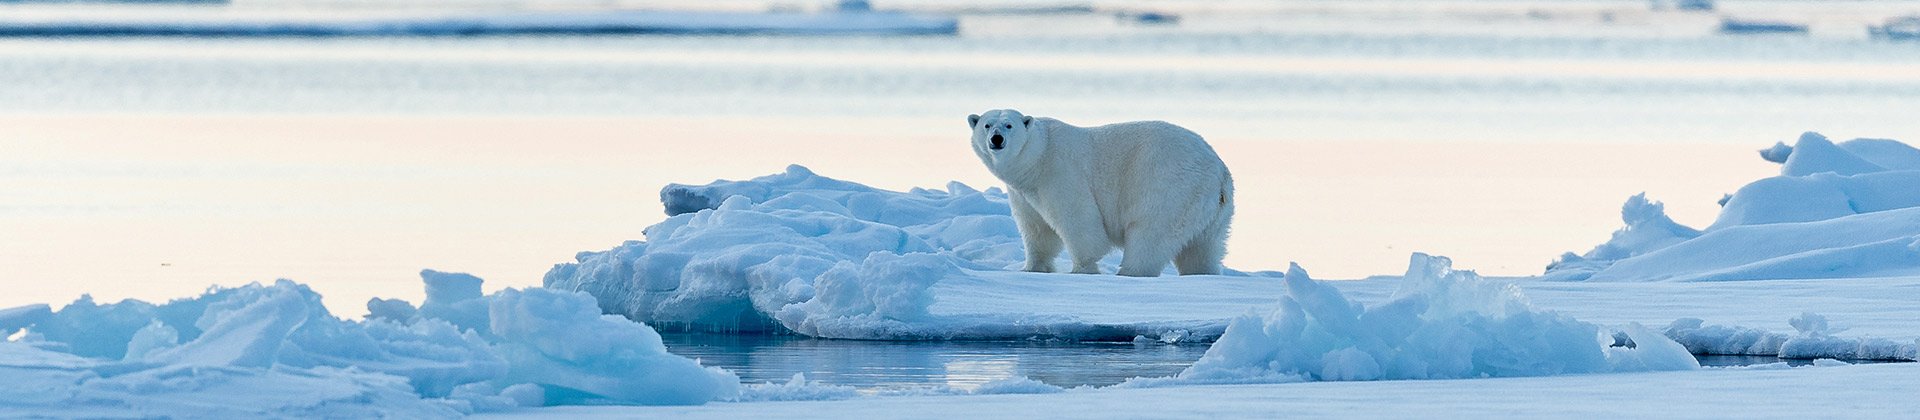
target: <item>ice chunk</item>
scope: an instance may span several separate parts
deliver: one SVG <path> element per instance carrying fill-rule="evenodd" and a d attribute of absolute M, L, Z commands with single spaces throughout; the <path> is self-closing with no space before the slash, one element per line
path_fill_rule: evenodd
<path fill-rule="evenodd" d="M 307 320 L 309 308 L 308 303 L 298 291 L 289 287 L 251 288 L 264 295 L 257 298 L 224 300 L 218 305 L 209 309 L 197 325 L 204 331 L 191 342 L 155 352 L 141 360 L 173 365 L 208 366 L 228 366 L 266 368 L 274 364 L 281 346 L 292 332 Z"/>
<path fill-rule="evenodd" d="M 1065 392 L 1063 388 L 1038 381 L 1024 376 L 989 381 L 974 389 L 971 393 L 977 395 L 1010 394 L 1047 394 Z"/>
<path fill-rule="evenodd" d="M 51 305 L 43 304 L 33 304 L 9 308 L 0 309 L 0 335 L 10 336 L 16 331 L 30 326 L 52 316 Z"/>
<path fill-rule="evenodd" d="M 133 300 L 104 305 L 96 304 L 90 295 L 84 295 L 35 324 L 30 330 L 45 340 L 65 347 L 64 351 L 83 357 L 119 359 L 125 356 L 127 344 L 135 333 L 152 322 L 156 315 L 156 307 L 149 303 Z"/>
<path fill-rule="evenodd" d="M 123 359 L 132 361 L 145 359 L 156 352 L 172 348 L 179 344 L 178 331 L 156 320 L 147 326 L 136 332 L 129 342 L 127 351 Z"/>
<path fill-rule="evenodd" d="M 811 336 L 835 338 L 886 338 L 902 335 L 928 335 L 930 332 L 914 332 L 916 321 L 924 320 L 934 298 L 929 289 L 936 281 L 959 272 L 945 257 L 922 253 L 899 255 L 877 252 L 858 263 L 842 262 L 820 276 L 813 286 L 815 292 L 810 300 L 784 307 L 775 315 L 788 329 Z"/>
<path fill-rule="evenodd" d="M 1785 163 L 1792 152 L 1792 147 L 1787 145 L 1783 142 L 1777 142 L 1774 146 L 1759 151 L 1762 158 L 1770 162 L 1779 163 Z"/>
<path fill-rule="evenodd" d="M 1687 347 L 1635 322 L 1626 326 L 1622 332 L 1634 343 L 1634 347 L 1606 347 L 1607 357 L 1614 371 L 1657 371 L 1698 369 L 1699 365 Z"/>
<path fill-rule="evenodd" d="M 701 367 L 698 362 L 668 353 L 658 334 L 652 328 L 613 315 L 601 315 L 592 297 L 582 293 L 537 288 L 524 290 L 508 289 L 493 295 L 489 312 L 492 333 L 502 341 L 496 347 L 510 365 L 505 375 L 495 381 L 510 383 L 533 383 L 549 390 L 544 397 L 549 405 L 602 401 L 632 404 L 698 404 L 739 394 L 739 377 L 722 369 Z"/>
<path fill-rule="evenodd" d="M 32 325 L 20 342 L 0 342 L 0 375 L 16 381 L 0 391 L 0 413 L 7 415 L 97 417 L 371 417 L 437 418 L 521 406 L 576 403 L 695 404 L 732 395 L 738 385 L 733 374 L 667 353 L 651 329 L 615 316 L 601 316 L 589 296 L 548 290 L 511 291 L 497 297 L 478 296 L 479 279 L 458 274 L 438 283 L 432 271 L 422 278 L 429 285 L 453 286 L 430 291 L 429 307 L 458 310 L 458 304 L 493 304 L 473 322 L 491 327 L 485 333 L 458 327 L 442 318 L 382 316 L 352 323 L 327 314 L 316 292 L 290 281 L 211 289 L 204 295 L 156 306 L 134 300 L 99 306 L 86 297 Z M 137 322 L 142 326 L 124 334 L 116 330 Z M 66 353 L 77 350 L 108 357 Z"/>
<path fill-rule="evenodd" d="M 444 320 L 464 329 L 473 329 L 479 331 L 487 331 L 487 319 L 488 303 L 482 299 L 482 279 L 469 274 L 442 272 L 428 269 L 422 270 L 420 274 L 426 286 L 426 298 L 420 306 L 418 312 L 419 316 Z"/>
<path fill-rule="evenodd" d="M 733 400 L 741 402 L 780 401 L 822 401 L 851 399 L 859 395 L 854 387 L 827 384 L 817 381 L 809 381 L 803 373 L 796 373 L 785 383 L 769 383 L 745 385 L 740 394 Z"/>
<path fill-rule="evenodd" d="M 1812 363 L 1813 366 L 1820 367 L 1826 367 L 1849 366 L 1853 364 L 1851 363 L 1833 359 L 1821 358 L 1823 359 L 1815 359 Z"/>
<path fill-rule="evenodd" d="M 1852 175 L 1886 171 L 1887 169 L 1839 147 L 1820 134 L 1813 132 L 1807 132 L 1802 135 L 1793 147 L 1792 152 L 1784 163 L 1782 169 L 1782 176 L 1803 176 L 1826 172 L 1831 172 L 1840 175 Z"/>
<path fill-rule="evenodd" d="M 1664 330 L 1664 335 L 1685 346 L 1690 353 L 1697 354 L 1728 355 L 1755 355 L 1778 356 L 1780 347 L 1791 337 L 1784 334 L 1773 333 L 1763 329 L 1719 325 L 1705 326 L 1703 320 L 1696 318 L 1682 318 L 1674 321 Z"/>
<path fill-rule="evenodd" d="M 1826 317 L 1812 313 L 1804 313 L 1789 320 L 1789 324 L 1799 331 L 1797 335 L 1775 333 L 1758 328 L 1713 325 L 1703 326 L 1703 320 L 1688 318 L 1677 320 L 1666 329 L 1665 335 L 1685 345 L 1688 351 L 1697 354 L 1758 355 L 1797 359 L 1831 358 L 1854 360 L 1920 360 L 1920 342 L 1903 342 L 1871 337 L 1840 337 L 1831 335 L 1845 330 L 1831 326 Z"/>
<path fill-rule="evenodd" d="M 784 173 L 742 181 L 719 181 L 703 186 L 670 185 L 662 191 L 663 204 L 676 216 L 645 230 L 646 241 L 631 241 L 609 251 L 580 253 L 576 263 L 558 265 L 545 276 L 546 287 L 590 292 L 603 310 L 666 328 L 727 331 L 783 331 L 821 327 L 817 325 L 784 325 L 788 322 L 809 322 L 810 315 L 845 310 L 827 308 L 830 303 L 853 303 L 838 297 L 827 297 L 802 309 L 787 309 L 814 299 L 822 280 L 842 285 L 882 285 L 859 282 L 842 268 L 832 280 L 822 278 L 837 267 L 900 266 L 900 262 L 866 263 L 874 255 L 939 254 L 943 260 L 910 258 L 916 264 L 933 264 L 935 270 L 949 270 L 954 266 L 1005 268 L 1023 258 L 1004 195 L 993 189 L 983 192 L 955 184 L 946 191 L 891 192 L 821 176 L 795 164 Z M 793 316 L 775 318 L 784 309 Z"/>
<path fill-rule="evenodd" d="M 1452 270 L 1447 259 L 1417 253 L 1411 260 L 1406 279 L 1390 301 L 1369 307 L 1351 300 L 1332 287 L 1312 279 L 1295 264 L 1286 275 L 1288 293 L 1278 310 L 1266 317 L 1247 316 L 1237 319 L 1200 360 L 1177 376 L 1176 380 L 1210 383 L 1272 379 L 1352 380 L 1461 378 L 1492 376 L 1531 376 L 1618 371 L 1691 369 L 1698 366 L 1682 345 L 1633 325 L 1625 332 L 1635 340 L 1648 342 L 1633 348 L 1605 348 L 1612 335 L 1601 335 L 1598 327 L 1557 313 L 1533 309 L 1511 284 L 1483 279 L 1471 272 Z"/>
<path fill-rule="evenodd" d="M 455 387 L 449 396 L 453 400 L 464 401 L 468 406 L 466 411 L 477 412 L 490 412 L 522 407 L 546 407 L 545 389 L 538 385 L 525 383 L 498 387 L 492 382 L 473 382 Z"/>
<path fill-rule="evenodd" d="M 1582 280 L 1607 267 L 1614 261 L 1633 257 L 1659 250 L 1702 235 L 1700 231 L 1677 223 L 1664 213 L 1664 204 L 1646 199 L 1644 192 L 1630 197 L 1622 207 L 1622 218 L 1627 226 L 1614 232 L 1611 239 L 1582 255 L 1567 254 L 1547 268 L 1546 278 L 1554 280 Z"/>
<path fill-rule="evenodd" d="M 385 299 L 376 297 L 369 300 L 367 306 L 369 312 L 366 318 L 371 319 L 381 319 L 399 322 L 406 322 L 418 316 L 418 309 L 408 302 L 400 299 Z"/>

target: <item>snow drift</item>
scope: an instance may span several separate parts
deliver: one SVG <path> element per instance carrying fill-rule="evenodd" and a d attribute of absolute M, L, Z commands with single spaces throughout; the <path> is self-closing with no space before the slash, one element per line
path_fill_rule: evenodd
<path fill-rule="evenodd" d="M 1533 308 L 1513 283 L 1487 280 L 1469 271 L 1454 271 L 1448 258 L 1415 254 L 1404 279 L 1389 301 L 1367 306 L 1352 300 L 1331 285 L 1313 280 L 1295 264 L 1285 276 L 1287 294 L 1280 299 L 1279 309 L 1265 316 L 1249 314 L 1236 319 L 1200 360 L 1174 378 L 1133 380 L 1132 386 L 1190 383 L 1252 383 L 1330 380 L 1428 379 L 1551 375 L 1606 372 L 1693 369 L 1699 366 L 1684 346 L 1640 325 L 1628 325 L 1618 333 L 1632 338 L 1633 346 L 1616 345 L 1615 333 L 1558 313 Z"/>
<path fill-rule="evenodd" d="M 1760 152 L 1764 159 L 1782 163 L 1781 175 L 1752 182 L 1728 197 L 1716 222 L 1700 231 L 1674 223 L 1658 204 L 1638 195 L 1628 200 L 1622 213 L 1627 226 L 1614 233 L 1611 240 L 1582 255 L 1567 253 L 1549 267 L 1544 278 L 1556 280 L 1624 281 L 1700 281 L 1864 277 L 1920 274 L 1920 151 L 1891 139 L 1857 139 L 1835 144 L 1817 133 L 1805 133 L 1792 148 L 1781 143 Z"/>
<path fill-rule="evenodd" d="M 546 289 L 508 290 L 483 297 L 478 277 L 423 271 L 430 295 L 418 310 L 403 301 L 376 299 L 368 305 L 374 313 L 362 322 L 345 321 L 330 315 L 310 288 L 290 281 L 211 290 L 202 296 L 157 305 L 135 300 L 103 305 L 84 297 L 54 313 L 43 304 L 0 311 L 0 325 L 26 329 L 15 341 L 0 342 L 0 369 L 14 384 L 0 393 L 0 416 L 157 417 L 442 417 L 518 406 L 579 403 L 696 404 L 734 396 L 739 386 L 736 375 L 667 353 L 654 329 L 614 316 L 601 315 L 590 296 Z"/>

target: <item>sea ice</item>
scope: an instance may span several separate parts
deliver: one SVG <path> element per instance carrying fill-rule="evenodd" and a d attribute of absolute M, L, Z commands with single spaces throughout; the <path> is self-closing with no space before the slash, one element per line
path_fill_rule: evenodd
<path fill-rule="evenodd" d="M 1892 140 L 1858 139 L 1836 144 L 1816 133 L 1805 133 L 1792 148 L 1779 145 L 1761 152 L 1763 158 L 1782 163 L 1781 175 L 1754 181 L 1725 199 L 1721 213 L 1712 225 L 1698 231 L 1674 223 L 1656 203 L 1648 202 L 1642 194 L 1630 198 L 1622 213 L 1627 226 L 1614 234 L 1613 238 L 1582 255 L 1568 253 L 1549 266 L 1544 278 L 1554 280 L 1623 281 L 1707 281 L 1888 276 L 1920 274 L 1920 252 L 1912 245 L 1920 241 L 1920 150 Z"/>
<path fill-rule="evenodd" d="M 466 412 L 533 405 L 587 403 L 650 404 L 696 404 L 736 396 L 739 384 L 735 374 L 668 353 L 653 329 L 617 316 L 602 315 L 590 295 L 546 289 L 512 290 L 482 296 L 478 277 L 425 270 L 428 299 L 417 312 L 403 300 L 375 300 L 373 317 L 357 322 L 334 318 L 320 303 L 320 295 L 292 281 L 212 289 L 202 296 L 155 305 L 133 300 L 100 306 L 85 296 L 54 313 L 39 305 L 0 311 L 0 321 L 27 328 L 16 340 L 0 342 L 0 375 L 14 382 L 0 394 L 0 416 L 153 417 L 450 417 Z"/>
<path fill-rule="evenodd" d="M 1025 256 L 1003 192 L 996 189 L 979 190 L 954 182 L 944 190 L 887 191 L 822 176 L 796 165 L 782 173 L 743 181 L 718 181 L 703 186 L 669 185 L 660 193 L 670 218 L 645 230 L 645 241 L 630 241 L 610 250 L 579 253 L 574 263 L 558 264 L 545 276 L 546 287 L 589 292 L 604 310 L 661 328 L 737 332 L 793 332 L 817 337 L 867 339 L 1017 339 L 1035 337 L 1117 340 L 1174 333 L 1185 339 L 1206 340 L 1218 335 L 1233 314 L 1250 307 L 1267 306 L 1281 293 L 1278 281 L 1229 270 L 1223 276 L 1190 276 L 1162 279 L 1121 279 L 1108 275 L 1059 276 L 1018 272 Z M 1168 298 L 1164 310 L 1148 311 L 1109 303 Z M 1110 255 L 1102 267 L 1110 273 L 1117 259 Z M 1206 306 L 1176 308 L 1183 301 Z"/>
<path fill-rule="evenodd" d="M 1775 333 L 1764 329 L 1737 326 L 1705 325 L 1703 320 L 1695 318 L 1684 318 L 1676 320 L 1665 329 L 1666 336 L 1682 344 L 1691 352 L 1699 354 L 1772 356 L 1795 359 L 1821 359 L 1920 361 L 1920 339 L 1908 342 L 1872 337 L 1841 337 L 1832 335 L 1846 329 L 1831 327 L 1826 317 L 1813 313 L 1804 313 L 1788 321 L 1798 334 Z"/>
<path fill-rule="evenodd" d="M 1248 383 L 1311 380 L 1353 381 L 1360 380 L 1468 378 L 1498 376 L 1541 376 L 1580 373 L 1693 369 L 1699 367 L 1685 347 L 1636 324 L 1621 331 L 1639 345 L 1631 347 L 1610 347 L 1614 340 L 1598 326 L 1557 313 L 1533 308 L 1513 283 L 1484 279 L 1469 271 L 1454 271 L 1446 258 L 1415 254 L 1404 279 L 1390 300 L 1370 306 L 1351 300 L 1331 285 L 1311 279 L 1295 264 L 1285 276 L 1287 292 L 1276 311 L 1264 316 L 1250 314 L 1236 319 L 1201 359 L 1172 379 L 1135 380 L 1134 387 L 1186 383 Z"/>

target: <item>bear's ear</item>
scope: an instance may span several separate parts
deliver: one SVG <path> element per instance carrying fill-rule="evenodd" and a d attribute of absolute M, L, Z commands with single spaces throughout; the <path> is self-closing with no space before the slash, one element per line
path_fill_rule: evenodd
<path fill-rule="evenodd" d="M 970 114 L 967 118 L 969 127 L 973 127 L 978 125 L 978 123 L 980 116 L 976 114 Z"/>
<path fill-rule="evenodd" d="M 1033 118 L 1032 116 L 1024 116 L 1023 119 L 1023 125 L 1030 127 L 1032 122 Z"/>

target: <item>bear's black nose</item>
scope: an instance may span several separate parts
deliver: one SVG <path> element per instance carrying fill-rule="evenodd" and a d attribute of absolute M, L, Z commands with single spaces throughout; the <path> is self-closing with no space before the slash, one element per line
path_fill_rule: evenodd
<path fill-rule="evenodd" d="M 1001 150 L 1004 146 L 1004 139 L 1001 135 L 995 134 L 990 139 L 990 148 L 996 150 Z"/>

